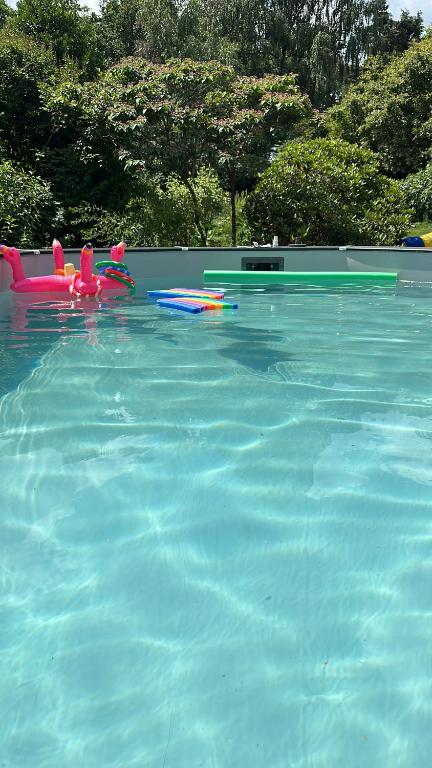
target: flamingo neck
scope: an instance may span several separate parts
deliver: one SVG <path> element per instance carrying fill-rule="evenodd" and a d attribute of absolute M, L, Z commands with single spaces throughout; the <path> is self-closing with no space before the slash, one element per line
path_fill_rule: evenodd
<path fill-rule="evenodd" d="M 21 257 L 19 250 L 13 247 L 8 248 L 7 246 L 1 245 L 0 247 L 0 251 L 5 259 L 10 265 L 12 269 L 13 278 L 14 282 L 18 282 L 26 279 L 25 273 L 23 267 Z"/>
<path fill-rule="evenodd" d="M 93 257 L 93 249 L 85 247 L 81 250 L 80 269 L 80 275 L 81 281 L 88 283 L 92 281 Z"/>
<path fill-rule="evenodd" d="M 118 247 L 119 246 L 116 245 L 112 246 L 110 253 L 111 260 L 114 261 L 118 262 L 121 261 L 118 251 Z"/>
<path fill-rule="evenodd" d="M 55 265 L 55 269 L 58 270 L 64 269 L 64 252 L 61 244 L 58 240 L 54 239 L 53 242 L 52 247 Z"/>

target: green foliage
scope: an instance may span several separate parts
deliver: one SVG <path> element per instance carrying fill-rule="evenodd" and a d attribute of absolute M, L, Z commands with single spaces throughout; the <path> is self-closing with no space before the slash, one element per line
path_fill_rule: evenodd
<path fill-rule="evenodd" d="M 418 170 L 429 159 L 432 137 L 432 34 L 428 33 L 420 42 L 413 45 L 405 53 L 392 59 L 389 65 L 378 58 L 366 67 L 358 82 L 348 92 L 340 104 L 330 110 L 328 124 L 330 134 L 367 147 L 378 153 L 385 171 L 397 178 L 402 178 L 408 173 Z"/>
<path fill-rule="evenodd" d="M 111 212 L 95 206 L 88 205 L 75 209 L 73 223 L 77 229 L 81 240 L 89 239 L 96 245 L 107 245 L 122 238 L 127 240 L 131 245 L 168 246 L 175 244 L 186 246 L 208 245 L 213 225 L 226 206 L 227 200 L 214 172 L 207 168 L 203 168 L 188 186 L 177 177 L 171 175 L 164 186 L 156 177 L 141 177 L 140 183 L 136 185 L 135 194 L 121 211 Z M 199 228 L 196 222 L 196 213 L 199 217 Z M 191 197 L 190 186 L 193 190 L 194 198 Z M 202 231 L 206 237 L 202 242 Z"/>
<path fill-rule="evenodd" d="M 315 139 L 310 141 L 289 143 L 278 155 L 270 167 L 263 173 L 255 190 L 248 198 L 247 213 L 253 231 L 258 240 L 269 240 L 275 233 L 282 239 L 291 241 L 301 234 L 306 235 L 308 244 L 392 244 L 405 234 L 409 224 L 409 214 L 405 207 L 402 193 L 397 183 L 380 174 L 378 161 L 370 151 L 353 146 L 341 140 Z"/>
<path fill-rule="evenodd" d="M 421 17 L 403 12 L 398 22 L 390 17 L 387 0 L 177 0 L 102 0 L 99 17 L 83 9 L 79 0 L 18 0 L 16 12 L 0 0 L 0 162 L 9 162 L 36 185 L 43 179 L 47 189 L 62 207 L 62 221 L 56 220 L 56 233 L 70 244 L 88 237 L 103 245 L 123 235 L 133 243 L 203 245 L 228 243 L 228 228 L 233 242 L 250 242 L 250 231 L 245 212 L 254 207 L 256 197 L 246 198 L 280 146 L 292 139 L 308 159 L 312 140 L 327 134 L 323 115 L 312 109 L 307 93 L 320 108 L 340 98 L 341 90 L 356 76 L 368 55 L 379 53 L 381 58 L 369 63 L 359 83 L 332 112 L 327 124 L 332 134 L 378 151 L 384 168 L 398 178 L 428 162 L 432 135 L 431 36 L 388 63 L 391 52 L 402 51 L 421 34 Z M 353 169 L 361 178 L 367 160 L 347 161 L 339 147 L 340 179 L 322 145 L 324 177 L 335 186 L 326 210 L 327 228 L 312 235 L 319 238 L 339 231 L 336 210 L 331 221 L 331 205 L 338 200 L 338 185 L 358 192 L 347 195 L 344 239 L 379 242 L 382 234 L 381 218 L 387 222 L 387 236 L 403 227 L 399 187 L 387 181 L 373 187 L 378 168 L 359 183 Z M 405 198 L 422 216 L 430 214 L 427 172 L 402 187 Z M 304 233 L 310 224 L 297 200 L 291 236 Z M 55 212 L 41 195 L 41 210 Z M 317 196 L 324 193 L 325 181 L 317 183 Z M 367 206 L 363 187 L 371 189 Z M 42 223 L 34 236 L 44 237 Z"/>
<path fill-rule="evenodd" d="M 6 0 L 0 0 L 0 27 L 1 29 L 12 16 L 13 12 L 9 5 L 7 4 Z"/>
<path fill-rule="evenodd" d="M 429 163 L 426 167 L 415 174 L 408 175 L 401 183 L 401 187 L 403 191 L 407 205 L 414 210 L 414 214 L 417 221 L 432 219 L 432 163 Z"/>
<path fill-rule="evenodd" d="M 30 173 L 18 169 L 9 162 L 4 162 L 0 167 L 0 229 L 2 240 L 8 244 L 25 247 L 26 246 L 48 245 L 52 232 L 58 221 L 61 212 L 54 201 L 49 185 L 41 179 Z"/>
<path fill-rule="evenodd" d="M 209 244 L 209 237 L 215 220 L 222 212 L 226 206 L 226 196 L 219 183 L 218 177 L 212 169 L 203 167 L 198 172 L 195 178 L 185 183 L 173 176 L 168 179 L 166 194 L 174 210 L 178 211 L 186 231 L 182 233 L 182 243 L 189 245 L 201 245 L 205 246 Z"/>
<path fill-rule="evenodd" d="M 177 54 L 179 47 L 179 4 L 172 0 L 105 0 L 102 5 L 101 36 L 107 43 L 105 47 L 108 61 L 114 63 L 122 58 L 138 55 L 142 56 L 154 62 L 161 62 Z"/>
<path fill-rule="evenodd" d="M 401 53 L 409 48 L 411 44 L 420 40 L 423 29 L 423 24 L 422 15 L 419 11 L 416 15 L 411 15 L 407 10 L 402 10 L 399 20 L 389 19 L 387 23 L 386 34 L 381 50 L 384 53 Z M 373 53 L 379 52 L 377 51 L 370 51 Z"/>
<path fill-rule="evenodd" d="M 108 41 L 107 52 L 111 64 L 125 56 L 143 55 L 155 62 L 163 62 L 173 56 L 198 60 L 216 60 L 233 67 L 239 74 L 257 76 L 272 73 L 280 75 L 293 72 L 298 74 L 300 88 L 309 95 L 314 105 L 322 108 L 333 102 L 340 94 L 344 86 L 357 76 L 365 59 L 372 54 L 404 50 L 415 39 L 419 39 L 422 28 L 421 16 L 403 12 L 399 21 L 391 18 L 387 0 L 288 0 L 168 0 L 107 0 L 102 4 L 101 39 Z"/>
<path fill-rule="evenodd" d="M 210 152 L 209 133 L 211 125 L 207 100 L 210 94 L 216 90 L 230 90 L 235 75 L 232 70 L 216 62 L 203 63 L 173 60 L 164 65 L 155 65 L 141 59 L 129 59 L 109 71 L 100 81 L 98 90 L 92 98 L 106 106 L 105 118 L 125 167 L 161 173 L 165 176 L 175 174 L 184 180 L 195 175 L 199 167 L 208 161 Z"/>
<path fill-rule="evenodd" d="M 81 240 L 79 226 L 73 223 L 78 220 L 73 210 L 81 207 L 105 209 L 109 211 L 122 210 L 127 201 L 134 193 L 133 182 L 119 158 L 106 118 L 109 95 L 108 91 L 101 93 L 96 82 L 80 84 L 73 69 L 63 67 L 58 73 L 57 81 L 49 86 L 41 89 L 44 111 L 49 117 L 51 130 L 48 140 L 38 154 L 38 171 L 51 182 L 54 196 L 63 202 L 65 209 L 65 229 L 57 234 L 65 239 L 70 236 Z"/>
<path fill-rule="evenodd" d="M 359 227 L 360 244 L 381 246 L 396 245 L 407 233 L 412 222 L 412 210 L 407 206 L 399 182 L 383 177 L 385 181 L 381 195 L 371 200 L 369 206 L 365 206 L 363 213 L 364 218 Z M 361 217 L 362 211 L 357 208 L 356 215 Z M 388 180 L 388 187 L 384 186 Z"/>
<path fill-rule="evenodd" d="M 425 234 L 432 232 L 432 220 L 426 220 L 422 221 L 413 222 L 411 226 L 408 230 L 406 234 L 408 236 L 417 236 L 421 237 L 424 233 Z"/>
<path fill-rule="evenodd" d="M 26 34 L 52 50 L 58 64 L 62 64 L 69 59 L 76 61 L 85 75 L 91 78 L 104 63 L 102 53 L 99 48 L 97 34 L 96 17 L 82 10 L 78 0 L 18 0 L 16 13 L 13 19 L 13 26 L 18 32 Z"/>
<path fill-rule="evenodd" d="M 208 239 L 208 245 L 214 247 L 227 247 L 231 245 L 231 211 L 229 199 L 225 198 L 224 205 L 219 215 L 216 216 L 212 224 Z M 248 196 L 248 192 L 241 192 L 236 195 L 235 206 L 236 210 L 237 242 L 241 245 L 250 245 L 252 237 L 251 229 L 246 216 L 246 203 Z"/>
<path fill-rule="evenodd" d="M 215 145 L 215 162 L 224 187 L 229 190 L 231 199 L 232 245 L 237 245 L 236 196 L 239 191 L 247 189 L 255 180 L 259 171 L 268 165 L 273 147 L 289 137 L 295 129 L 296 123 L 305 123 L 313 114 L 308 100 L 302 96 L 292 75 L 274 76 L 259 78 L 237 78 L 230 96 L 224 92 L 217 92 L 209 99 L 211 106 L 216 107 L 212 122 L 216 134 Z"/>
<path fill-rule="evenodd" d="M 166 177 L 175 173 L 186 186 L 195 178 L 200 167 L 210 164 L 217 170 L 223 185 L 230 192 L 233 211 L 232 218 L 233 240 L 235 245 L 235 194 L 253 182 L 258 172 L 268 164 L 272 147 L 287 138 L 297 122 L 306 120 L 312 113 L 308 99 L 302 96 L 292 75 L 258 78 L 238 77 L 232 69 L 217 62 L 195 62 L 188 60 L 171 60 L 162 65 L 151 64 L 140 59 L 129 59 L 107 72 L 88 106 L 90 113 L 95 102 L 102 101 L 106 106 L 106 122 L 118 147 L 119 156 L 129 171 L 145 170 L 162 174 Z M 200 229 L 199 214 L 194 200 L 196 226 Z M 206 241 L 205 231 L 200 231 L 201 243 Z M 194 196 L 193 187 L 189 187 L 192 200 Z"/>
<path fill-rule="evenodd" d="M 2 39 L 0 48 L 0 143 L 2 154 L 16 162 L 34 164 L 36 150 L 43 146 L 49 135 L 49 119 L 42 109 L 40 87 L 43 82 L 50 83 L 55 73 L 55 62 L 52 55 L 47 49 L 21 34 L 5 29 L 2 33 Z"/>

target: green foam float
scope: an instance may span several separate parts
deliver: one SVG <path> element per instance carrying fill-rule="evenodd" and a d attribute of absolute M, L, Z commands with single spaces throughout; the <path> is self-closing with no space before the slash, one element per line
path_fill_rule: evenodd
<path fill-rule="evenodd" d="M 341 272 L 329 271 L 311 272 L 260 271 L 214 270 L 205 270 L 203 274 L 205 283 L 232 283 L 248 285 L 265 284 L 301 284 L 322 285 L 333 284 L 376 283 L 395 286 L 398 278 L 398 272 Z"/>

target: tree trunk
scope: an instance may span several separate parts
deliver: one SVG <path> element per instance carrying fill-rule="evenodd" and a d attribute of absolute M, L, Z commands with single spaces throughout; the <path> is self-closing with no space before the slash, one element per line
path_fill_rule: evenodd
<path fill-rule="evenodd" d="M 237 245 L 237 232 L 236 209 L 236 200 L 235 179 L 235 175 L 232 173 L 230 181 L 230 191 L 231 213 L 231 245 L 235 248 Z"/>
<path fill-rule="evenodd" d="M 287 49 L 284 47 L 281 52 L 280 60 L 279 65 L 279 75 L 283 75 L 284 72 Z"/>
<path fill-rule="evenodd" d="M 207 238 L 200 219 L 198 202 L 195 191 L 193 185 L 189 179 L 185 179 L 184 183 L 190 194 L 193 202 L 194 220 L 196 226 L 199 234 L 202 246 L 207 247 Z"/>

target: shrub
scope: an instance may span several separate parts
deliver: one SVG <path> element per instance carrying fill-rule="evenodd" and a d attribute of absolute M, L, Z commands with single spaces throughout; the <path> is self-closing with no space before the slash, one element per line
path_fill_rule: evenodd
<path fill-rule="evenodd" d="M 75 209 L 72 223 L 79 232 L 82 239 L 90 239 L 94 244 L 107 245 L 123 237 L 132 245 L 170 246 L 176 244 L 187 246 L 196 246 L 208 243 L 213 223 L 227 204 L 227 196 L 221 188 L 216 174 L 208 168 L 202 168 L 188 186 L 176 177 L 171 175 L 164 186 L 156 177 L 144 177 L 136 184 L 135 193 L 122 210 L 114 212 L 88 205 Z"/>
<path fill-rule="evenodd" d="M 409 225 L 410 216 L 398 183 L 389 179 L 381 173 L 377 159 L 371 151 L 334 139 L 315 139 L 304 142 L 290 142 L 278 153 L 273 163 L 262 175 L 247 204 L 247 214 L 254 234 L 257 238 L 267 241 L 274 235 L 289 241 L 299 236 L 311 244 L 375 244 L 394 243 L 404 235 Z"/>
<path fill-rule="evenodd" d="M 417 221 L 432 219 L 432 163 L 429 163 L 425 168 L 415 174 L 410 174 L 401 182 L 401 186 L 407 205 L 414 210 L 415 217 Z"/>
<path fill-rule="evenodd" d="M 42 148 L 50 136 L 49 118 L 43 108 L 41 101 L 41 83 L 50 83 L 55 71 L 55 63 L 51 52 L 25 36 L 7 29 L 2 31 L 0 50 L 0 144 L 3 149 L 3 154 L 17 162 L 31 165 L 34 161 L 37 150 Z"/>
<path fill-rule="evenodd" d="M 53 199 L 49 184 L 31 173 L 16 168 L 9 162 L 5 162 L 0 165 L 0 238 L 3 242 L 23 247 L 47 245 L 58 225 L 60 212 L 57 205 Z"/>

